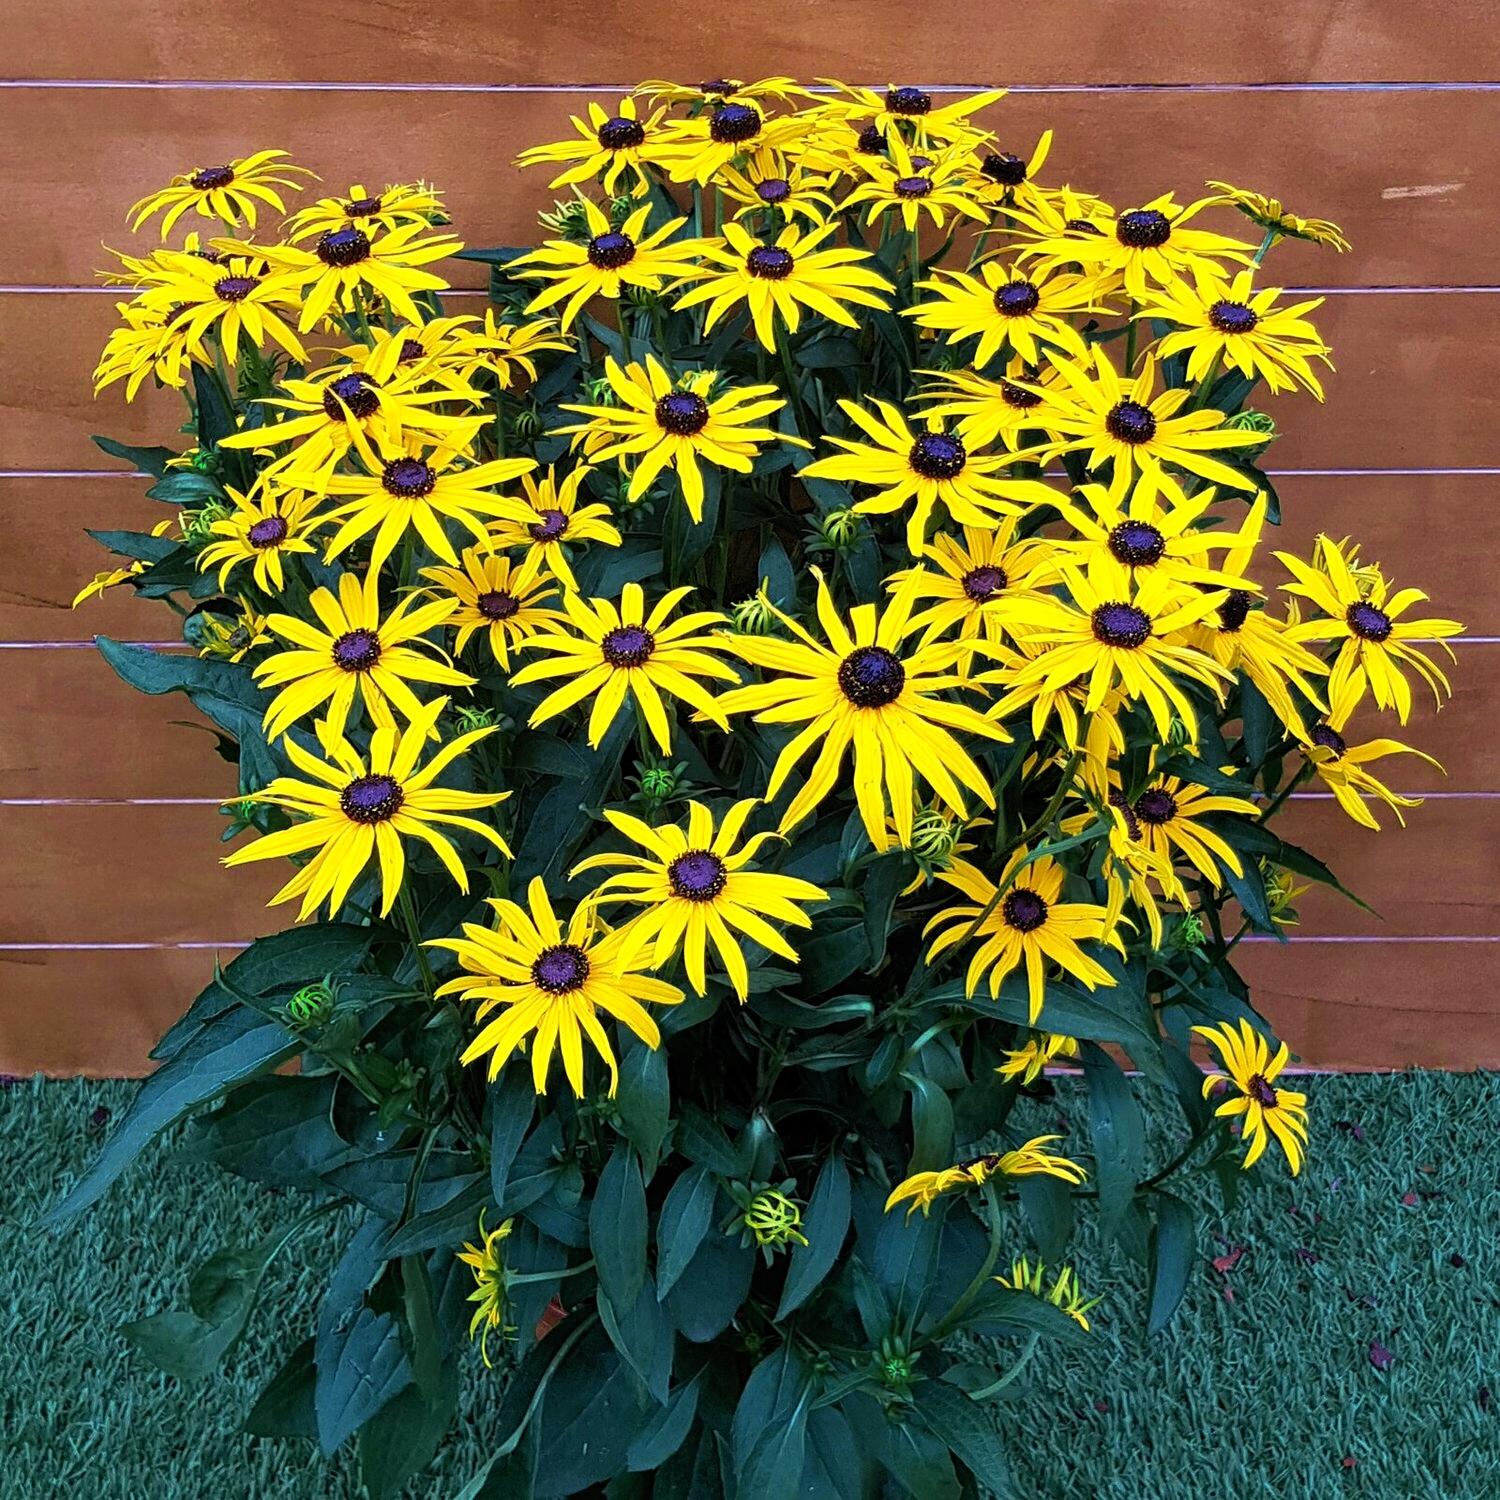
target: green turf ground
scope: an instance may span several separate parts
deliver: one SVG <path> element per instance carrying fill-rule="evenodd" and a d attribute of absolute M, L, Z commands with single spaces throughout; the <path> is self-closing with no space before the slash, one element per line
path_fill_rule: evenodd
<path fill-rule="evenodd" d="M 1500 1075 L 1314 1079 L 1312 1162 L 1295 1186 L 1276 1167 L 1264 1173 L 1204 1252 L 1184 1308 L 1165 1335 L 1147 1344 L 1140 1334 L 1139 1277 L 1084 1250 L 1079 1263 L 1085 1290 L 1106 1293 L 1087 1349 L 1040 1356 L 999 1417 L 1012 1436 L 1018 1495 L 1053 1500 L 1314 1500 L 1342 1495 L 1382 1500 L 1500 1500 Z M 135 1358 L 114 1330 L 119 1323 L 180 1301 L 186 1267 L 222 1244 L 250 1244 L 289 1212 L 289 1202 L 174 1157 L 171 1141 L 150 1155 L 83 1224 L 57 1239 L 28 1229 L 98 1147 L 102 1110 L 122 1107 L 128 1084 L 23 1083 L 0 1092 L 0 1216 L 0 1495 L 7 1500 L 351 1500 L 359 1491 L 350 1463 L 325 1466 L 304 1444 L 250 1440 L 235 1424 L 272 1362 L 309 1330 L 314 1276 L 308 1266 L 273 1269 L 251 1332 L 231 1357 L 227 1378 L 185 1391 Z M 493 1393 L 476 1358 L 461 1431 L 411 1494 L 443 1500 L 474 1470 Z M 1371 1362 L 1372 1343 L 1393 1356 L 1383 1371 Z M 1039 1130 L 1051 1125 L 1051 1106 L 1035 1105 Z M 1174 1123 L 1163 1120 L 1157 1139 L 1169 1150 Z M 1244 1247 L 1230 1270 L 1212 1265 Z"/>

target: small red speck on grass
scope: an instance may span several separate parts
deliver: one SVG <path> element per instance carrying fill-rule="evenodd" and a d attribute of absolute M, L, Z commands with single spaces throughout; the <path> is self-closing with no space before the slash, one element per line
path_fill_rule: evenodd
<path fill-rule="evenodd" d="M 1419 1201 L 1417 1193 L 1412 1191 L 1407 1191 L 1402 1197 L 1400 1201 L 1404 1206 L 1411 1207 L 1416 1206 Z"/>
<path fill-rule="evenodd" d="M 1351 1470 L 1355 1468 L 1358 1462 L 1357 1458 L 1351 1455 L 1345 1455 L 1341 1461 L 1342 1468 L 1346 1470 Z"/>
<path fill-rule="evenodd" d="M 1227 1252 L 1216 1257 L 1212 1261 L 1213 1271 L 1223 1274 L 1233 1270 L 1245 1253 L 1247 1247 L 1239 1245 L 1234 1245 Z"/>

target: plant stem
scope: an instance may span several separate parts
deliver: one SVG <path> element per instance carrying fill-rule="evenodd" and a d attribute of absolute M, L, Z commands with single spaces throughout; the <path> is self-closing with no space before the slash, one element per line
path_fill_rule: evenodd
<path fill-rule="evenodd" d="M 1125 374 L 1127 378 L 1133 376 L 1137 344 L 1138 326 L 1136 319 L 1137 303 L 1132 299 L 1130 304 L 1126 334 L 1125 363 Z"/>
<path fill-rule="evenodd" d="M 996 1395 L 1005 1389 L 1020 1375 L 1038 1347 L 1041 1335 L 1032 1331 L 1017 1360 L 1010 1370 L 990 1385 L 970 1394 L 970 1399 L 976 1402 L 980 1402 Z"/>
<path fill-rule="evenodd" d="M 778 341 L 777 347 L 786 387 L 786 393 L 798 434 L 805 439 L 809 436 L 798 381 L 792 361 L 788 342 L 783 339 Z"/>
<path fill-rule="evenodd" d="M 940 1343 L 951 1331 L 978 1295 L 991 1275 L 998 1260 L 1003 1233 L 999 1202 L 993 1183 L 987 1181 L 982 1186 L 990 1238 L 987 1252 L 976 1274 L 945 1315 L 926 1337 L 927 1343 Z"/>
<path fill-rule="evenodd" d="M 413 947 L 427 998 L 435 998 L 436 987 L 434 977 L 425 950 L 414 904 L 408 887 L 403 883 L 400 889 L 398 901 L 404 924 Z"/>

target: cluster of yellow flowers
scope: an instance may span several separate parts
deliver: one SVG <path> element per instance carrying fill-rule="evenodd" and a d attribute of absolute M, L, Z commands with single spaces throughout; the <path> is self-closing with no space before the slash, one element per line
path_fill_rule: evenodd
<path fill-rule="evenodd" d="M 268 699 L 264 729 L 295 769 L 254 794 L 294 818 L 227 861 L 296 858 L 299 868 L 275 899 L 336 912 L 373 865 L 385 914 L 401 901 L 410 844 L 427 846 L 465 890 L 470 872 L 454 830 L 510 855 L 501 791 L 440 786 L 442 772 L 474 751 L 494 786 L 493 721 L 451 732 L 463 697 L 495 672 L 514 690 L 545 682 L 532 727 L 580 712 L 590 746 L 633 711 L 643 766 L 682 750 L 683 724 L 754 722 L 765 765 L 756 792 L 720 812 L 693 800 L 679 823 L 603 809 L 624 848 L 577 866 L 610 873 L 567 913 L 540 879 L 449 940 L 462 972 L 436 990 L 477 1001 L 481 1025 L 464 1054 L 495 1073 L 524 1047 L 539 1092 L 557 1054 L 574 1092 L 585 1094 L 585 1044 L 618 1072 L 601 1013 L 658 1046 L 651 1007 L 678 1004 L 685 989 L 655 975 L 681 956 L 683 984 L 702 995 L 712 961 L 743 1000 L 751 987 L 745 944 L 795 962 L 785 930 L 806 927 L 823 888 L 755 863 L 847 787 L 873 850 L 904 848 L 953 900 L 930 919 L 928 961 L 965 949 L 971 996 L 1024 971 L 1032 1027 L 1045 1021 L 1049 974 L 1108 989 L 1107 949 L 1143 927 L 1161 945 L 1164 908 L 1193 909 L 1193 884 L 1219 890 L 1243 862 L 1210 819 L 1262 817 L 1254 787 L 1195 783 L 1168 767 L 1175 753 L 1205 744 L 1200 717 L 1246 679 L 1350 816 L 1376 827 L 1368 802 L 1408 807 L 1368 766 L 1408 746 L 1349 733 L 1364 704 L 1409 719 L 1412 675 L 1442 695 L 1447 680 L 1422 648 L 1462 627 L 1412 613 L 1424 594 L 1394 585 L 1348 541 L 1321 537 L 1308 559 L 1283 552 L 1285 605 L 1273 609 L 1257 556 L 1271 501 L 1248 460 L 1268 441 L 1264 427 L 1230 414 L 1253 384 L 1322 397 L 1317 305 L 1256 284 L 1266 252 L 1287 234 L 1345 248 L 1336 229 L 1226 184 L 1191 204 L 1167 194 L 1128 210 L 1043 178 L 1052 135 L 1013 155 L 972 118 L 1003 91 L 941 103 L 916 87 L 810 89 L 776 78 L 687 88 L 657 81 L 573 121 L 576 136 L 522 153 L 520 164 L 558 168 L 552 187 L 602 186 L 543 217 L 556 235 L 502 267 L 525 307 L 452 316 L 436 265 L 462 250 L 429 186 L 353 187 L 292 213 L 274 243 L 255 237 L 259 215 L 311 175 L 272 150 L 188 174 L 135 206 L 135 228 L 161 214 L 163 236 L 190 211 L 214 231 L 124 261 L 118 279 L 138 287 L 100 361 L 96 385 L 216 381 L 240 424 L 182 464 L 224 474 L 223 499 L 192 518 L 200 568 L 241 589 L 241 626 L 209 648 L 249 660 Z M 807 619 L 763 589 L 733 610 L 688 607 L 689 589 L 628 582 L 595 597 L 573 571 L 588 549 L 620 547 L 631 509 L 654 499 L 683 511 L 662 530 L 714 523 L 705 508 L 738 479 L 788 470 L 817 502 L 819 536 L 834 560 Z M 1305 1125 L 1262 1037 L 1206 1027 L 1225 1060 L 1253 1160 L 1274 1133 L 1296 1171 Z M 1021 726 L 1036 743 L 1030 765 L 1060 778 L 1045 818 L 989 862 L 973 840 L 998 799 L 977 752 Z M 797 373 L 811 329 L 862 368 L 902 369 L 905 388 L 825 402 Z M 998 1173 L 1079 1173 L 1036 1143 L 906 1183 L 891 1198 L 916 1204 Z M 578 359 L 583 391 L 562 423 L 524 434 L 553 461 L 509 451 L 547 360 Z M 839 607 L 841 567 L 870 531 L 905 554 L 869 599 Z M 1071 866 L 1040 844 L 1095 829 L 1101 899 L 1081 899 Z M 1037 1030 L 1000 1070 L 1023 1080 L 1078 1051 L 1073 1038 Z M 1238 207 L 1265 230 L 1259 246 L 1200 225 L 1209 211 Z M 969 238 L 962 270 L 936 265 L 923 231 Z M 870 325 L 890 308 L 901 315 L 885 345 Z M 86 593 L 140 575 L 137 563 L 96 580 Z M 689 319 L 691 339 L 670 345 L 666 318 Z M 773 802 L 775 826 L 746 835 L 752 818 Z"/>

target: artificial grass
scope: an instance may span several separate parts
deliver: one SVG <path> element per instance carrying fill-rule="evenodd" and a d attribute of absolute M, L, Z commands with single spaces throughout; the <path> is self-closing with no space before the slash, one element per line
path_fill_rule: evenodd
<path fill-rule="evenodd" d="M 1204 1500 L 1351 1496 L 1385 1500 L 1490 1500 L 1500 1493 L 1500 1262 L 1495 1213 L 1500 1193 L 1500 1075 L 1408 1074 L 1310 1079 L 1314 1149 L 1299 1181 L 1268 1161 L 1202 1252 L 1184 1306 L 1166 1333 L 1148 1342 L 1141 1331 L 1139 1272 L 1084 1240 L 1077 1262 L 1085 1291 L 1107 1293 L 1087 1348 L 1042 1351 L 997 1414 L 1013 1454 L 1017 1494 L 1052 1500 Z M 351 1458 L 325 1463 L 305 1443 L 249 1439 L 236 1424 L 273 1366 L 308 1331 L 323 1264 L 283 1262 L 272 1269 L 251 1328 L 219 1378 L 185 1391 L 135 1356 L 116 1331 L 118 1324 L 181 1302 L 187 1268 L 219 1246 L 251 1244 L 293 1213 L 293 1201 L 181 1159 L 181 1136 L 160 1143 L 84 1222 L 57 1238 L 29 1226 L 78 1174 L 130 1092 L 128 1083 L 32 1081 L 0 1091 L 0 1161 L 5 1162 L 5 1249 L 0 1263 L 0 1495 L 22 1500 L 77 1493 L 99 1500 L 352 1500 L 360 1491 Z M 475 1358 L 457 1431 L 409 1494 L 441 1500 L 462 1486 L 484 1453 L 495 1384 Z M 1061 1083 L 1056 1102 L 1030 1104 L 1039 1130 L 1072 1113 L 1071 1086 Z M 1158 1148 L 1171 1151 L 1178 1123 L 1153 1120 Z"/>

